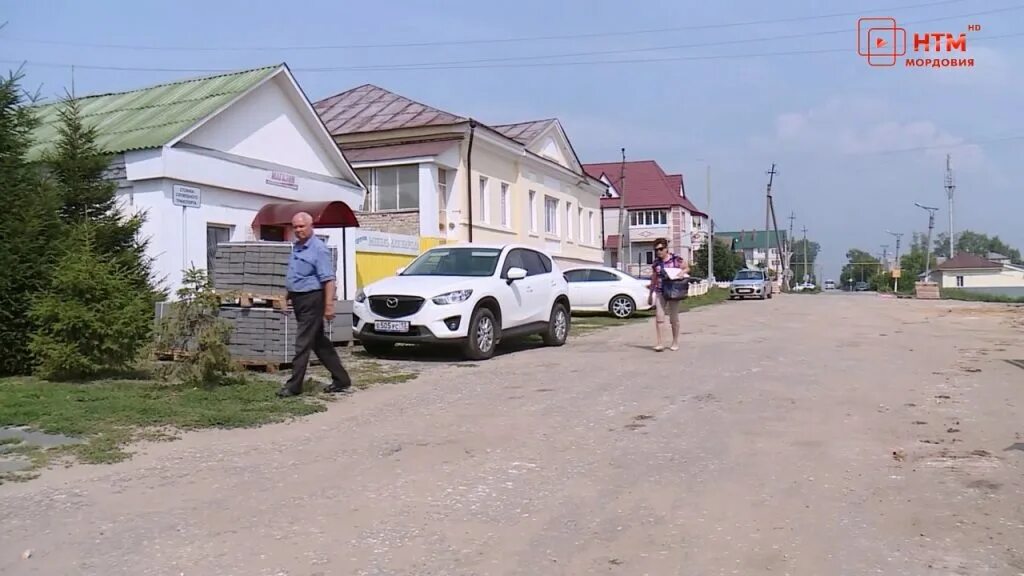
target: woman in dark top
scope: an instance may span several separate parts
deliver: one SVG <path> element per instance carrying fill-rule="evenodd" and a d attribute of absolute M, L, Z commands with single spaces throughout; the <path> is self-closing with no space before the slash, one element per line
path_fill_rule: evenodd
<path fill-rule="evenodd" d="M 655 257 L 652 269 L 650 288 L 649 303 L 655 305 L 656 315 L 656 332 L 657 338 L 654 350 L 659 352 L 664 350 L 662 330 L 667 314 L 672 330 L 672 341 L 669 349 L 673 351 L 678 350 L 679 323 L 679 300 L 666 300 L 662 290 L 662 281 L 667 278 L 664 269 L 669 268 L 680 268 L 684 274 L 688 273 L 689 268 L 687 263 L 680 257 L 668 251 L 668 241 L 664 238 L 657 238 L 654 243 Z"/>

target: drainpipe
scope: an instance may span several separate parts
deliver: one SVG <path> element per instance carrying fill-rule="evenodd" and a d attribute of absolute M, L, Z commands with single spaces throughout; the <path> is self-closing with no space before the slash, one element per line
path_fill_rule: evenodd
<path fill-rule="evenodd" d="M 473 180 L 471 167 L 472 165 L 471 160 L 474 138 L 474 134 L 477 123 L 474 119 L 470 119 L 470 132 L 466 160 L 466 166 L 467 170 L 466 179 L 467 183 L 468 231 L 468 241 L 473 243 L 473 206 L 472 202 L 473 194 Z"/>

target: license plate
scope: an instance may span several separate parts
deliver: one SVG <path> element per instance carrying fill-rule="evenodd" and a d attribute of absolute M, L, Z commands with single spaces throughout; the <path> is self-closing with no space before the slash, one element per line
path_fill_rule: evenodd
<path fill-rule="evenodd" d="M 751 289 L 738 289 L 737 292 L 740 293 L 745 294 L 749 294 L 753 292 L 753 290 Z"/>
<path fill-rule="evenodd" d="M 374 326 L 375 331 L 380 332 L 401 333 L 408 332 L 410 328 L 410 325 L 408 321 L 375 321 Z"/>

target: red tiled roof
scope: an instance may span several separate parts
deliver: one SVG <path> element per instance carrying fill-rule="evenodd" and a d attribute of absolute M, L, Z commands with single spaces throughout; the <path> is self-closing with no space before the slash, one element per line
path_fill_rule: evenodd
<path fill-rule="evenodd" d="M 363 162 L 378 161 L 435 156 L 441 154 L 457 144 L 462 139 L 437 140 L 360 148 L 351 148 L 343 147 L 344 156 L 351 162 Z"/>
<path fill-rule="evenodd" d="M 979 269 L 1002 269 L 1002 264 L 990 261 L 983 257 L 978 255 L 967 253 L 958 253 L 956 256 L 944 261 L 935 268 L 939 270 Z"/>
<path fill-rule="evenodd" d="M 680 206 L 698 214 L 704 214 L 693 206 L 691 202 L 680 194 L 683 184 L 683 175 L 666 175 L 656 161 L 648 161 L 625 162 L 625 204 L 628 209 Z M 623 172 L 621 163 L 583 164 L 584 172 L 599 180 L 603 174 L 615 189 L 621 193 L 622 187 L 620 176 Z M 619 198 L 601 198 L 601 206 L 615 209 L 619 204 Z"/>
<path fill-rule="evenodd" d="M 314 109 L 323 121 L 331 135 L 338 135 L 394 129 L 456 124 L 468 121 L 468 119 L 422 104 L 371 84 L 366 84 L 319 101 L 313 104 Z"/>
<path fill-rule="evenodd" d="M 549 127 L 554 120 L 552 119 L 543 119 L 545 120 L 531 121 L 512 124 L 498 125 L 492 127 L 505 136 L 514 140 L 524 145 L 530 144 L 541 132 Z"/>

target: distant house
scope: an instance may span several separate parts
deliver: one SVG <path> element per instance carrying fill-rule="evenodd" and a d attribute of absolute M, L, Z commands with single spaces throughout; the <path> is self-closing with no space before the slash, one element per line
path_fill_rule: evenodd
<path fill-rule="evenodd" d="M 762 266 L 780 273 L 782 269 L 782 259 L 778 247 L 778 241 L 785 247 L 787 242 L 787 234 L 785 230 L 779 230 L 777 239 L 774 231 L 757 230 L 759 231 L 715 232 L 716 239 L 729 238 L 734 241 L 732 245 L 734 250 L 743 253 L 747 266 L 752 268 Z"/>
<path fill-rule="evenodd" d="M 384 251 L 397 240 L 424 248 L 441 243 L 464 242 L 522 242 L 546 251 L 563 266 L 602 261 L 598 203 L 608 187 L 585 173 L 564 130 L 557 118 L 505 125 L 489 125 L 468 117 L 440 110 L 367 83 L 316 102 L 314 108 L 369 191 L 359 213 L 360 226 L 380 236 L 376 250 Z M 395 268 L 413 257 L 405 253 L 357 255 L 361 285 L 394 274 Z"/>
<path fill-rule="evenodd" d="M 939 284 L 941 288 L 954 288 L 972 292 L 1020 297 L 1024 295 L 1024 267 L 1011 264 L 1008 258 L 1002 257 L 995 261 L 975 254 L 959 253 L 955 257 L 948 259 L 937 265 L 931 274 L 931 280 Z M 1002 256 L 996 253 L 989 256 Z"/>
<path fill-rule="evenodd" d="M 591 176 L 608 185 L 608 190 L 601 202 L 605 262 L 608 266 L 627 268 L 630 274 L 648 274 L 654 259 L 653 241 L 661 236 L 667 239 L 671 250 L 688 261 L 692 260 L 693 254 L 706 240 L 709 227 L 707 214 L 697 209 L 686 196 L 682 174 L 666 174 L 655 161 L 636 161 L 624 163 L 585 164 L 583 168 Z M 627 233 L 623 249 L 624 255 L 619 255 L 619 212 L 620 202 L 625 206 Z"/>

